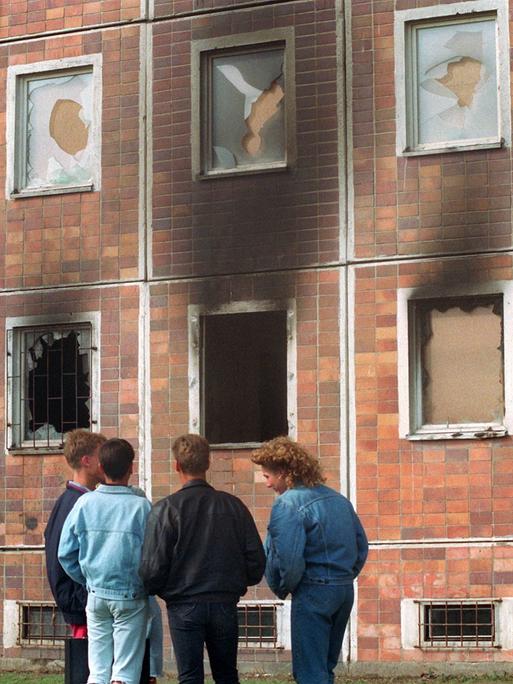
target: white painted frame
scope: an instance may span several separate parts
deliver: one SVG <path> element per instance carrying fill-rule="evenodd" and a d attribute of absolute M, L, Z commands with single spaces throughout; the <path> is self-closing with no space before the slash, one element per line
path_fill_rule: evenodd
<path fill-rule="evenodd" d="M 473 286 L 433 287 L 398 290 L 397 317 L 398 369 L 399 427 L 399 438 L 414 440 L 458 439 L 477 439 L 485 437 L 501 437 L 512 433 L 513 426 L 513 281 L 496 281 Z M 442 425 L 419 425 L 419 390 L 411 371 L 414 346 L 417 342 L 412 334 L 413 322 L 409 320 L 409 301 L 450 297 L 465 298 L 479 295 L 502 295 L 503 299 L 504 381 L 504 418 L 501 424 L 489 423 L 477 423 Z"/>
<path fill-rule="evenodd" d="M 277 649 L 291 650 L 291 627 L 290 623 L 291 609 L 291 600 L 282 600 L 284 601 L 268 600 L 243 600 L 238 603 L 239 607 L 252 606 L 276 606 L 276 635 L 277 633 L 276 646 L 271 642 L 264 641 L 252 643 L 246 646 L 244 642 L 239 642 L 239 648 L 262 649 L 268 648 Z"/>
<path fill-rule="evenodd" d="M 293 27 L 278 28 L 220 37 L 214 39 L 196 40 L 191 43 L 191 75 L 192 173 L 195 180 L 210 178 L 275 171 L 293 167 L 296 161 L 295 49 L 295 36 Z M 229 169 L 210 169 L 206 160 L 206 149 L 210 142 L 210 109 L 208 101 L 210 95 L 207 91 L 208 76 L 205 72 L 209 57 L 219 50 L 264 49 L 267 44 L 270 49 L 275 49 L 279 43 L 284 44 L 285 110 L 285 159 L 281 161 L 243 165 Z"/>
<path fill-rule="evenodd" d="M 7 72 L 7 105 L 6 114 L 7 136 L 6 181 L 6 195 L 8 199 L 75 192 L 99 191 L 101 186 L 101 139 L 102 85 L 102 54 L 94 54 L 55 60 L 50 60 L 27 64 L 9 66 Z M 83 185 L 78 184 L 66 186 L 50 185 L 37 188 L 24 189 L 26 144 L 25 137 L 26 108 L 24 95 L 26 82 L 33 76 L 49 78 L 87 71 L 92 72 L 93 90 L 93 98 L 97 105 L 93 109 L 93 118 L 91 126 L 92 146 L 94 159 L 92 183 Z"/>
<path fill-rule="evenodd" d="M 438 597 L 431 599 L 416 599 L 410 598 L 401 600 L 401 647 L 406 650 L 412 650 L 418 648 L 428 651 L 473 649 L 494 651 L 498 648 L 508 651 L 513 649 L 513 598 L 475 598 L 451 599 Z M 495 638 L 494 645 L 478 646 L 470 641 L 462 647 L 460 642 L 436 645 L 425 643 L 419 632 L 419 605 L 435 603 L 453 602 L 457 605 L 464 603 L 481 603 L 486 604 L 495 603 Z"/>
<path fill-rule="evenodd" d="M 396 150 L 398 156 L 410 156 L 506 146 L 511 147 L 511 141 L 509 33 L 508 5 L 505 0 L 474 0 L 470 2 L 463 2 L 399 11 L 395 13 L 394 39 L 395 51 L 395 86 L 397 121 Z M 498 134 L 496 138 L 490 138 L 444 141 L 422 145 L 417 143 L 414 98 L 417 88 L 412 63 L 415 58 L 415 47 L 412 43 L 415 27 L 422 22 L 444 25 L 453 21 L 471 21 L 488 17 L 495 14 L 497 58 L 497 84 Z"/>
<path fill-rule="evenodd" d="M 96 431 L 100 431 L 100 361 L 99 357 L 100 323 L 100 312 L 85 312 L 80 314 L 68 314 L 40 315 L 6 318 L 6 332 L 7 360 L 5 374 L 6 400 L 6 442 L 5 447 L 6 453 L 38 453 L 53 453 L 57 444 L 44 442 L 35 448 L 32 441 L 29 443 L 23 442 L 21 436 L 17 435 L 13 427 L 13 417 L 18 412 L 14 403 L 20 399 L 16 396 L 16 389 L 13 385 L 14 367 L 19 361 L 21 351 L 20 336 L 34 328 L 42 326 L 49 330 L 57 329 L 61 326 L 72 324 L 91 325 L 91 347 L 93 351 L 90 356 L 91 364 L 91 402 L 90 411 L 91 423 Z"/>
<path fill-rule="evenodd" d="M 287 315 L 287 408 L 288 434 L 291 439 L 297 439 L 297 345 L 296 322 L 296 305 L 293 299 L 285 300 L 268 300 L 232 302 L 215 308 L 199 305 L 189 305 L 188 310 L 188 319 L 189 371 L 188 376 L 189 398 L 189 429 L 191 433 L 199 433 L 202 429 L 201 400 L 201 371 L 200 367 L 201 345 L 201 317 L 211 315 L 249 313 L 253 313 L 269 311 L 286 311 Z M 226 448 L 253 448 L 258 446 L 257 441 L 240 444 L 231 443 L 214 446 Z"/>

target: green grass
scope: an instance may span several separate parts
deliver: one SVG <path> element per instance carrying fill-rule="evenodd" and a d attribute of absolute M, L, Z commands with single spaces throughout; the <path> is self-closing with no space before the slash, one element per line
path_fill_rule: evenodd
<path fill-rule="evenodd" d="M 503 677 L 495 676 L 487 677 L 479 676 L 473 677 L 461 676 L 457 677 L 433 676 L 429 674 L 415 678 L 402 677 L 398 678 L 363 678 L 337 677 L 337 684 L 418 684 L 422 682 L 432 684 L 488 684 L 513 683 L 513 675 Z M 62 674 L 18 673 L 6 673 L 0 673 L 0 684 L 63 684 L 64 678 Z M 241 678 L 241 684 L 286 684 L 286 682 L 292 682 L 291 678 L 283 677 L 271 677 L 263 676 L 256 678 Z M 163 677 L 159 679 L 159 684 L 178 684 L 176 679 Z M 207 680 L 210 684 L 211 680 Z"/>

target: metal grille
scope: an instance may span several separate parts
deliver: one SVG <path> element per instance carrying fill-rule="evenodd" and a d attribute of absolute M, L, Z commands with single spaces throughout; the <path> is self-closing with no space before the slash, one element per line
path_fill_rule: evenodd
<path fill-rule="evenodd" d="M 78 428 L 90 429 L 94 422 L 91 415 L 92 359 L 92 328 L 90 324 L 75 324 L 41 328 L 17 328 L 9 331 L 8 380 L 11 396 L 9 423 L 11 438 L 10 448 L 61 446 L 66 432 Z"/>
<path fill-rule="evenodd" d="M 499 648 L 496 642 L 496 605 L 500 600 L 477 601 L 461 600 L 450 600 L 446 601 L 419 602 L 419 646 L 425 648 Z"/>
<path fill-rule="evenodd" d="M 278 648 L 277 611 L 277 604 L 243 604 L 238 606 L 239 630 L 239 644 L 242 646 L 251 647 Z"/>
<path fill-rule="evenodd" d="M 44 646 L 61 645 L 64 640 L 69 637 L 69 632 L 68 628 L 56 606 L 52 604 L 36 603 L 31 602 L 19 604 L 19 643 L 25 645 L 39 645 Z"/>

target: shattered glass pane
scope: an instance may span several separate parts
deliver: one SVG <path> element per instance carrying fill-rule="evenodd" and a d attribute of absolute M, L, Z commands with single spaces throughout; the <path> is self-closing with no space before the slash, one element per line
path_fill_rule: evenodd
<path fill-rule="evenodd" d="M 284 53 L 283 48 L 240 54 L 227 54 L 214 57 L 211 62 L 211 160 L 210 169 L 231 169 L 239 166 L 283 161 L 285 157 L 285 90 L 283 69 Z"/>
<path fill-rule="evenodd" d="M 89 370 L 90 336 L 87 331 L 68 330 L 62 331 L 27 333 L 25 337 L 25 368 L 26 388 L 24 412 L 25 418 L 24 439 L 32 441 L 52 441 L 62 439 L 62 434 L 79 427 L 90 428 L 90 377 Z"/>
<path fill-rule="evenodd" d="M 416 30 L 418 130 L 418 144 L 468 140 L 498 137 L 498 99 L 496 37 L 496 23 L 494 19 L 473 22 L 421 27 Z"/>
<path fill-rule="evenodd" d="M 460 306 L 433 308 L 427 310 L 424 315 L 422 348 L 423 374 L 423 422 L 429 424 L 488 423 L 501 423 L 504 413 L 503 361 L 502 342 L 502 317 L 492 303 L 464 309 Z"/>
<path fill-rule="evenodd" d="M 25 185 L 26 189 L 48 186 L 84 185 L 92 182 L 93 156 L 93 146 L 90 131 L 93 115 L 93 89 L 92 72 L 59 77 L 29 80 L 27 84 L 26 150 Z"/>

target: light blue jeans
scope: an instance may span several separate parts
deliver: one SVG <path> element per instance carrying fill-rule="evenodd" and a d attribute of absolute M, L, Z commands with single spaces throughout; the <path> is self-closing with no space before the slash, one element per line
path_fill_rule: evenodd
<path fill-rule="evenodd" d="M 89 593 L 86 609 L 89 641 L 88 658 L 90 674 L 87 683 L 108 684 L 113 680 L 118 680 L 128 684 L 139 684 L 144 654 L 149 611 L 147 598 L 131 600 L 113 600 L 99 598 Z"/>
<path fill-rule="evenodd" d="M 158 677 L 162 676 L 163 670 L 163 630 L 161 610 L 159 604 L 154 596 L 149 596 L 149 613 L 148 636 L 150 640 L 150 676 L 154 677 Z"/>

